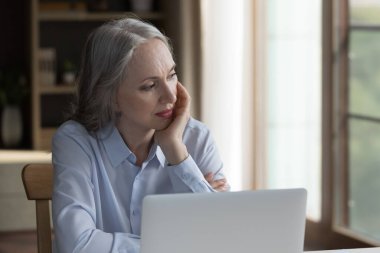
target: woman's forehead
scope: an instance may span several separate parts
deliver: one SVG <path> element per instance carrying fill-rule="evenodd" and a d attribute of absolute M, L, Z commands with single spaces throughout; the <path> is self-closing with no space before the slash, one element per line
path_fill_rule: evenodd
<path fill-rule="evenodd" d="M 128 69 L 130 70 L 130 74 L 138 74 L 144 71 L 152 72 L 163 71 L 170 71 L 175 64 L 171 53 L 165 44 L 161 40 L 157 39 L 151 39 L 137 47 L 130 61 Z"/>
<path fill-rule="evenodd" d="M 132 58 L 144 60 L 147 58 L 153 58 L 151 57 L 158 58 L 163 57 L 172 59 L 172 56 L 170 51 L 166 44 L 159 39 L 155 38 L 153 38 L 144 42 L 137 47 L 134 51 Z"/>

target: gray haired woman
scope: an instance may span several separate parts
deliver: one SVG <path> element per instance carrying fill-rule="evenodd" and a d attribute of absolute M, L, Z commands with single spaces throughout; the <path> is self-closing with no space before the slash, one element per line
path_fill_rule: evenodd
<path fill-rule="evenodd" d="M 177 78 L 169 40 L 155 27 L 140 20 L 127 18 L 106 23 L 92 32 L 87 41 L 84 50 L 81 69 L 77 83 L 77 99 L 72 117 L 59 128 L 53 139 L 54 190 L 53 195 L 53 220 L 55 233 L 54 246 L 56 252 L 122 252 L 135 253 L 139 252 L 141 213 L 143 197 L 150 194 L 194 192 L 207 192 L 226 191 L 229 187 L 223 173 L 223 165 L 209 131 L 204 124 L 190 117 L 190 96 Z"/>

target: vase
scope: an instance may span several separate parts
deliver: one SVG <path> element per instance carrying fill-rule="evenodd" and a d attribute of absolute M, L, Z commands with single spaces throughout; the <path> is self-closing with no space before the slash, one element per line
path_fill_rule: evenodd
<path fill-rule="evenodd" d="M 22 137 L 22 118 L 20 108 L 17 106 L 11 105 L 7 105 L 9 106 L 5 106 L 2 112 L 1 123 L 1 135 L 3 146 L 7 148 L 16 147 L 20 144 Z"/>
<path fill-rule="evenodd" d="M 71 71 L 67 71 L 63 73 L 62 77 L 64 84 L 69 85 L 73 85 L 75 80 L 75 72 Z"/>

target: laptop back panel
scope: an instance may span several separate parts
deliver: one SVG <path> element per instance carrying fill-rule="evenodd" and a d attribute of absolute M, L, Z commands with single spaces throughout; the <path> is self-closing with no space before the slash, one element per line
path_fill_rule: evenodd
<path fill-rule="evenodd" d="M 254 252 L 267 253 L 303 253 L 306 204 L 306 191 L 302 189 L 287 189 L 285 190 L 269 190 L 217 193 L 157 195 L 148 196 L 144 199 L 143 208 L 141 244 L 141 253 L 200 253 L 205 252 L 232 253 Z"/>

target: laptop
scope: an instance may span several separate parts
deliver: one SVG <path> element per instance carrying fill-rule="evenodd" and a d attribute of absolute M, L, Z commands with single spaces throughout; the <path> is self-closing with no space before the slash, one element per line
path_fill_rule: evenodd
<path fill-rule="evenodd" d="M 141 241 L 141 253 L 244 253 L 248 252 L 267 253 L 299 253 L 303 252 L 306 212 L 306 189 L 282 189 L 280 190 L 267 190 L 232 192 L 216 193 L 192 193 L 164 195 L 150 195 L 144 198 L 143 203 Z"/>

